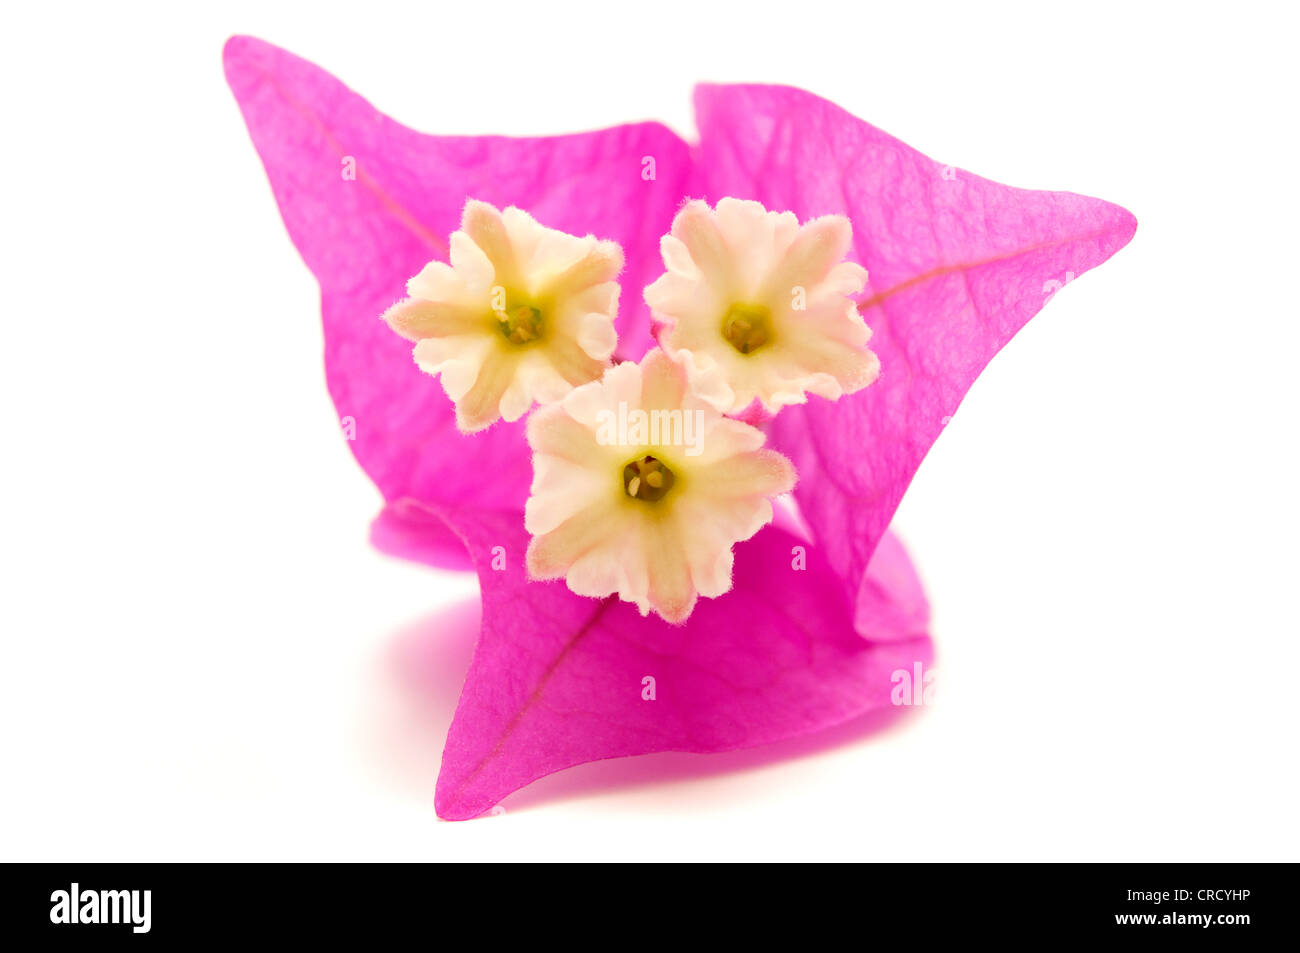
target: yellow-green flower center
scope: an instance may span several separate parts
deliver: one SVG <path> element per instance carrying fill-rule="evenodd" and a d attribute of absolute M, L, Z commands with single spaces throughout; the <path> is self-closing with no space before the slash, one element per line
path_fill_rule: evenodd
<path fill-rule="evenodd" d="M 499 323 L 502 334 L 512 343 L 518 345 L 526 344 L 541 338 L 543 331 L 542 311 L 528 304 L 518 304 L 494 311 L 494 316 Z"/>
<path fill-rule="evenodd" d="M 771 316 L 769 309 L 761 305 L 733 304 L 728 310 L 722 321 L 722 336 L 741 354 L 748 355 L 767 344 L 772 339 Z"/>
<path fill-rule="evenodd" d="M 650 502 L 661 500 L 671 489 L 676 479 L 672 471 L 663 462 L 652 456 L 647 455 L 643 458 L 631 460 L 623 469 L 623 483 L 625 491 L 629 497 Z"/>

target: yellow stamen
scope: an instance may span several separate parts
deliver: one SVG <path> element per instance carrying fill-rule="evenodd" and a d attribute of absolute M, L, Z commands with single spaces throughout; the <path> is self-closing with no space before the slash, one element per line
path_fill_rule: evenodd
<path fill-rule="evenodd" d="M 662 499 L 671 489 L 676 480 L 675 473 L 661 461 L 651 456 L 629 461 L 623 469 L 623 481 L 626 494 L 635 499 L 652 502 Z"/>
<path fill-rule="evenodd" d="M 513 344 L 522 345 L 541 338 L 542 332 L 542 316 L 540 310 L 529 305 L 520 305 L 507 310 L 494 310 L 493 314 L 501 325 L 502 334 Z"/>
<path fill-rule="evenodd" d="M 747 355 L 768 343 L 771 337 L 770 311 L 765 306 L 742 304 L 731 305 L 723 319 L 721 330 L 723 336 L 739 353 Z"/>

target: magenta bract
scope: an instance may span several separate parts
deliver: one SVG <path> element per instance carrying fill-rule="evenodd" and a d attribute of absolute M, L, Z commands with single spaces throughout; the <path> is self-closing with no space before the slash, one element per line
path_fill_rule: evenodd
<path fill-rule="evenodd" d="M 444 752 L 435 805 L 446 819 L 473 818 L 531 780 L 585 761 L 665 750 L 709 752 L 758 745 L 823 729 L 889 704 L 892 673 L 931 660 L 927 604 L 904 550 L 885 530 L 922 458 L 984 365 L 1050 297 L 1044 288 L 1103 262 L 1132 238 L 1136 220 L 1120 207 L 1076 194 L 1012 189 L 933 161 L 825 100 L 794 88 L 702 85 L 695 94 L 700 140 L 694 148 L 660 123 L 636 123 L 588 133 L 536 138 L 437 136 L 414 132 L 383 115 L 324 71 L 261 40 L 236 36 L 225 48 L 225 67 L 292 239 L 321 284 L 328 388 L 340 414 L 358 422 L 352 449 L 388 504 L 371 528 L 376 546 L 435 566 L 476 565 L 482 587 L 483 629 Z M 407 344 L 378 319 L 427 260 L 443 257 L 467 197 L 524 208 L 550 227 L 617 240 L 624 250 L 618 357 L 637 360 L 653 342 L 641 290 L 662 272 L 658 243 L 684 199 L 750 198 L 805 219 L 838 212 L 853 222 L 854 259 L 871 275 L 862 308 L 883 370 L 875 385 L 834 403 L 815 398 L 767 421 L 771 444 L 793 460 L 800 474 L 795 494 L 812 541 L 773 525 L 737 547 L 733 591 L 699 603 L 685 626 L 671 626 L 618 601 L 579 598 L 559 582 L 532 582 L 524 574 L 523 506 L 532 471 L 521 424 L 499 424 L 471 437 L 457 432 L 452 406 L 435 381 L 416 370 Z M 493 547 L 504 553 L 504 568 L 492 567 Z"/>

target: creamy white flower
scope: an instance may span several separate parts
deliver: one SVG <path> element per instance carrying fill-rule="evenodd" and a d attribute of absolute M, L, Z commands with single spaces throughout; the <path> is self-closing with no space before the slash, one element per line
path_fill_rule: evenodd
<path fill-rule="evenodd" d="M 750 537 L 773 518 L 771 498 L 792 489 L 795 478 L 793 466 L 782 454 L 762 448 L 766 437 L 757 428 L 724 416 L 690 392 L 684 368 L 655 348 L 639 364 L 623 363 L 609 369 L 601 380 L 576 388 L 559 403 L 533 412 L 526 431 L 533 453 L 534 474 L 524 525 L 533 536 L 526 555 L 527 570 L 536 579 L 564 578 L 572 592 L 591 597 L 617 596 L 636 605 L 644 616 L 652 609 L 672 624 L 687 619 L 699 596 L 716 597 L 731 589 L 734 543 Z"/>
<path fill-rule="evenodd" d="M 714 211 L 703 201 L 689 201 L 675 217 L 670 233 L 660 241 L 667 272 L 645 289 L 645 298 L 660 325 L 659 344 L 687 369 L 694 389 L 724 413 L 738 413 L 757 399 L 768 412 L 807 400 L 807 392 L 834 400 L 870 385 L 879 375 L 879 360 L 866 346 L 871 334 L 850 296 L 863 290 L 868 274 L 859 265 L 843 260 L 851 244 L 851 225 L 846 217 L 831 214 L 800 225 L 792 212 L 772 213 L 756 202 L 723 197 Z"/>
<path fill-rule="evenodd" d="M 500 418 L 517 421 L 535 402 L 555 402 L 576 386 L 597 379 L 608 365 L 617 341 L 614 323 L 620 286 L 614 281 L 624 262 L 618 243 L 578 237 L 544 227 L 525 212 L 512 206 L 501 212 L 487 203 L 470 199 L 464 208 L 461 229 L 450 236 L 450 265 L 434 260 L 407 283 L 408 298 L 392 306 L 382 317 L 395 331 L 416 343 L 413 356 L 420 369 L 441 377 L 442 386 L 455 405 L 457 424 L 465 433 L 484 429 Z"/>

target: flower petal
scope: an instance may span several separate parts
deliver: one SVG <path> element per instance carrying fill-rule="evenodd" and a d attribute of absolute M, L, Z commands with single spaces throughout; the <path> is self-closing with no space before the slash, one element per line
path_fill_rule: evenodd
<path fill-rule="evenodd" d="M 439 568 L 463 570 L 473 570 L 473 563 L 461 540 L 441 518 L 430 515 L 424 505 L 410 499 L 399 499 L 386 505 L 370 525 L 370 542 L 377 550 L 395 557 Z"/>
<path fill-rule="evenodd" d="M 531 138 L 432 136 L 410 130 L 382 114 L 323 70 L 270 44 L 250 37 L 233 37 L 224 48 L 225 72 L 263 162 L 290 236 L 321 285 L 327 382 L 339 414 L 355 419 L 354 455 L 387 500 L 412 499 L 521 510 L 530 478 L 529 456 L 520 425 L 501 424 L 469 437 L 457 432 L 452 407 L 437 383 L 412 365 L 409 346 L 376 318 L 403 295 L 404 283 L 432 258 L 447 258 L 446 236 L 458 228 L 467 197 L 475 196 L 499 206 L 520 205 L 557 229 L 576 234 L 596 233 L 621 245 L 628 256 L 619 331 L 622 354 L 638 358 L 650 344 L 648 310 L 642 303 L 642 288 L 659 273 L 658 240 L 667 230 L 693 169 L 688 146 L 661 123 L 637 123 L 581 134 Z M 436 267 L 412 281 L 414 295 L 421 281 L 446 280 L 446 273 Z M 654 160 L 654 177 L 643 175 L 648 157 Z"/>
<path fill-rule="evenodd" d="M 875 379 L 875 356 L 865 347 L 870 334 L 850 295 L 860 292 L 867 273 L 858 265 L 841 261 L 850 247 L 852 227 L 845 215 L 826 215 L 801 225 L 793 212 L 768 211 L 759 202 L 723 197 L 712 211 L 704 202 L 688 202 L 674 222 L 674 233 L 660 242 L 666 270 L 643 294 L 659 324 L 658 339 L 665 351 L 686 368 L 693 386 L 703 399 L 723 413 L 741 413 L 757 400 L 771 414 L 786 405 L 806 402 L 809 392 L 832 399 L 869 385 Z"/>
<path fill-rule="evenodd" d="M 870 271 L 870 287 L 862 309 L 881 365 L 879 381 L 835 403 L 816 401 L 785 409 L 771 422 L 772 446 L 792 457 L 801 477 L 795 495 L 812 530 L 846 584 L 856 586 L 917 467 L 979 372 L 1020 327 L 1043 306 L 1053 285 L 1102 263 L 1130 240 L 1137 225 L 1131 213 L 1110 203 L 1074 194 L 1010 188 L 935 162 L 818 96 L 790 87 L 701 85 L 696 91 L 702 185 L 708 195 L 756 199 L 769 208 L 791 209 L 800 219 L 831 214 L 848 215 L 853 227 L 851 257 Z"/>
<path fill-rule="evenodd" d="M 565 574 L 574 593 L 602 598 L 613 593 L 674 623 L 688 617 L 700 591 L 716 595 L 729 589 L 730 579 L 719 579 L 719 568 L 732 566 L 729 553 L 735 543 L 746 540 L 774 517 L 769 500 L 791 491 L 795 476 L 789 461 L 774 451 L 761 450 L 766 438 L 760 430 L 720 414 L 689 391 L 686 370 L 660 349 L 651 350 L 638 364 L 626 362 L 608 370 L 603 377 L 573 390 L 558 404 L 537 410 L 526 432 L 534 453 L 534 475 L 524 523 L 535 538 L 528 551 L 528 566 L 537 578 L 550 579 Z"/>
<path fill-rule="evenodd" d="M 477 200 L 469 200 L 466 204 L 462 217 L 461 230 L 470 240 L 467 244 L 480 253 L 493 265 L 492 279 L 498 284 L 514 286 L 519 280 L 520 268 L 515 255 L 515 250 L 500 211 L 488 203 Z"/>
<path fill-rule="evenodd" d="M 436 302 L 415 298 L 407 298 L 393 305 L 382 316 L 392 329 L 408 340 L 417 341 L 430 337 L 455 335 L 472 329 L 483 321 L 481 312 L 441 302 Z"/>
<path fill-rule="evenodd" d="M 854 611 L 837 576 L 814 549 L 806 551 L 806 569 L 797 569 L 791 552 L 801 541 L 780 528 L 768 527 L 735 553 L 735 588 L 717 598 L 699 600 L 685 625 L 675 626 L 616 598 L 595 601 L 572 594 L 562 582 L 529 582 L 517 557 L 528 540 L 522 524 L 505 514 L 478 514 L 471 520 L 444 509 L 446 519 L 465 539 L 479 569 L 483 603 L 482 630 L 445 748 L 435 798 L 438 816 L 452 820 L 478 817 L 511 792 L 544 775 L 587 761 L 660 751 L 714 752 L 758 745 L 820 730 L 890 705 L 893 673 L 932 660 L 927 611 L 905 553 L 894 543 L 882 547 L 868 577 L 872 598 L 858 613 L 862 637 L 853 632 Z M 492 569 L 493 546 L 505 547 L 506 569 Z M 646 699 L 647 678 L 653 679 L 654 700 Z"/>

